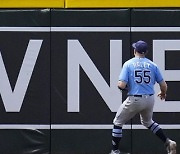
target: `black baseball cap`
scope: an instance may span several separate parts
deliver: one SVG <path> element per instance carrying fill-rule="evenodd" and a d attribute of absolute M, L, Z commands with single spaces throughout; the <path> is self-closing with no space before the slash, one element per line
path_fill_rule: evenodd
<path fill-rule="evenodd" d="M 146 42 L 141 40 L 137 41 L 137 42 L 132 44 L 132 46 L 138 53 L 142 54 L 146 53 L 148 47 Z"/>

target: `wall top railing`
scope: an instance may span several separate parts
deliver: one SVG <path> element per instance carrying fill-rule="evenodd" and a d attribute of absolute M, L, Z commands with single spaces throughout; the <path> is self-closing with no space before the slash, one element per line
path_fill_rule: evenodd
<path fill-rule="evenodd" d="M 0 4 L 0 8 L 152 8 L 156 7 L 157 8 L 176 7 L 180 7 L 180 1 L 178 0 L 154 0 L 1 0 Z"/>
<path fill-rule="evenodd" d="M 0 8 L 64 8 L 65 6 L 65 0 L 0 0 Z"/>
<path fill-rule="evenodd" d="M 178 0 L 144 0 L 66 0 L 66 8 L 135 8 L 158 7 L 180 7 L 180 1 Z"/>

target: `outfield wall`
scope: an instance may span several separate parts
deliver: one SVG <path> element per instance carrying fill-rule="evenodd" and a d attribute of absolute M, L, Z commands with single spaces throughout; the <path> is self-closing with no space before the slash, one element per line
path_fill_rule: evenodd
<path fill-rule="evenodd" d="M 126 97 L 126 93 L 121 93 L 117 88 L 118 76 L 125 61 L 133 56 L 131 44 L 140 39 L 145 40 L 149 45 L 149 52 L 148 57 L 158 64 L 168 84 L 168 92 L 166 102 L 161 102 L 155 95 L 156 101 L 154 118 L 165 130 L 169 137 L 180 143 L 179 128 L 180 130 L 180 107 L 179 103 L 180 97 L 177 89 L 179 88 L 180 68 L 179 56 L 180 54 L 180 9 L 132 9 L 128 8 L 120 9 L 65 9 L 0 9 L 0 49 L 1 53 L 0 58 L 0 91 L 1 95 L 0 104 L 0 142 L 1 144 L 0 153 L 6 154 L 104 154 L 109 152 L 111 148 L 111 135 L 112 121 L 119 106 Z M 135 154 L 161 154 L 165 153 L 164 145 L 141 125 L 138 114 L 125 125 L 124 136 L 121 146 L 123 150 Z"/>

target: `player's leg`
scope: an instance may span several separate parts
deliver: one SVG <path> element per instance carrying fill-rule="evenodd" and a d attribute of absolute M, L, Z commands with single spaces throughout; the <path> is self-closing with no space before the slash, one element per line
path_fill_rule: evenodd
<path fill-rule="evenodd" d="M 152 119 L 153 114 L 154 98 L 153 96 L 150 96 L 148 100 L 146 100 L 146 106 L 144 110 L 140 112 L 140 115 L 141 123 L 150 130 L 161 140 L 162 140 L 165 145 L 166 145 L 168 153 L 171 154 L 176 154 L 176 143 L 173 141 L 167 138 L 167 136 L 166 136 L 161 128 L 158 123 L 154 122 Z"/>
<path fill-rule="evenodd" d="M 145 126 L 150 130 L 161 140 L 162 140 L 165 146 L 168 153 L 169 154 L 176 154 L 176 142 L 171 140 L 168 138 L 167 137 L 164 133 L 160 126 L 159 125 L 159 124 L 153 121 L 151 122 L 146 122 L 142 120 L 143 125 Z M 150 125 L 148 124 L 153 123 Z"/>
<path fill-rule="evenodd" d="M 113 154 L 114 153 L 120 153 L 119 148 L 119 143 L 122 137 L 122 128 L 123 127 L 119 126 L 114 125 L 112 131 L 112 149 L 111 153 Z"/>
<path fill-rule="evenodd" d="M 143 98 L 145 99 L 144 101 L 145 105 L 144 110 L 141 111 L 140 114 L 141 123 L 150 130 L 156 135 L 165 143 L 167 139 L 167 138 L 160 127 L 158 123 L 154 122 L 152 119 L 153 114 L 154 100 L 154 96 L 150 96 L 147 98 Z"/>
<path fill-rule="evenodd" d="M 120 116 L 118 115 L 122 114 L 126 103 L 126 102 L 125 100 L 118 110 L 118 112 L 117 112 L 115 117 L 113 121 L 114 126 L 113 124 L 112 135 L 112 149 L 111 154 L 115 153 L 119 154 L 117 153 L 120 153 L 119 148 L 119 144 L 122 137 L 122 128 L 123 124 L 118 120 Z"/>
<path fill-rule="evenodd" d="M 118 151 L 119 147 L 119 144 L 122 137 L 122 128 L 125 123 L 129 120 L 136 114 L 140 111 L 139 110 L 138 107 L 137 109 L 135 104 L 133 104 L 133 98 L 129 97 L 123 102 L 123 103 L 118 110 L 114 119 L 113 122 L 114 125 L 112 131 L 112 151 Z"/>

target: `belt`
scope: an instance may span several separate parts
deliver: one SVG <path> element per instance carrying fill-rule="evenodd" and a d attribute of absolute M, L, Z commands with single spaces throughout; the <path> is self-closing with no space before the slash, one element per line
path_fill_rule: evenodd
<path fill-rule="evenodd" d="M 139 97 L 143 97 L 143 95 L 132 95 L 130 96 Z M 152 96 L 154 94 L 147 94 L 148 96 Z M 146 94 L 145 93 L 145 95 L 146 95 Z"/>

